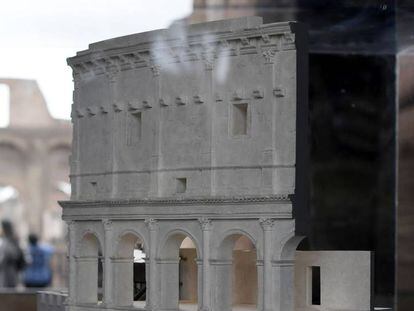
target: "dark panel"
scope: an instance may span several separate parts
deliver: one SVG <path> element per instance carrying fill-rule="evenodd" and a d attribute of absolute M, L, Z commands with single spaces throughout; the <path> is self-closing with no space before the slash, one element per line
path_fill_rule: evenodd
<path fill-rule="evenodd" d="M 310 248 L 317 250 L 371 250 L 375 252 L 375 274 L 374 297 L 376 306 L 393 306 L 394 281 L 395 233 L 395 117 L 394 85 L 395 77 L 394 71 L 395 61 L 394 56 L 378 56 L 310 54 L 310 116 L 312 132 L 311 147 L 311 219 L 312 227 L 309 236 Z"/>

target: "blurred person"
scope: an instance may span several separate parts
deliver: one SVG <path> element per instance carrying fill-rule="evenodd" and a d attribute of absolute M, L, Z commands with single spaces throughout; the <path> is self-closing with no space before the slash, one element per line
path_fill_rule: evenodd
<path fill-rule="evenodd" d="M 13 225 L 10 221 L 6 220 L 1 221 L 2 235 L 0 238 L 0 287 L 16 287 L 18 283 L 19 277 L 19 272 L 23 270 L 25 266 L 25 261 L 23 253 L 20 247 L 19 248 L 18 240 L 14 234 Z"/>
<path fill-rule="evenodd" d="M 38 240 L 38 236 L 35 234 L 30 234 L 28 238 L 29 245 L 27 252 L 27 260 L 28 264 L 24 273 L 24 283 L 26 287 L 46 287 L 50 285 L 52 280 L 52 271 L 50 265 L 50 261 L 53 254 L 53 248 L 47 244 L 39 245 Z"/>

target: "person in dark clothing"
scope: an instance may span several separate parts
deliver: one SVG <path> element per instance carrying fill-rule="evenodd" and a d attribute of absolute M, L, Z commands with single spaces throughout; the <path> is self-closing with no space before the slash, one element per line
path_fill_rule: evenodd
<path fill-rule="evenodd" d="M 28 238 L 29 242 L 28 253 L 28 264 L 24 274 L 24 283 L 26 287 L 46 287 L 50 285 L 52 280 L 52 271 L 50 265 L 50 260 L 53 253 L 52 247 L 45 245 L 38 245 L 38 237 L 34 234 L 30 234 Z"/>
<path fill-rule="evenodd" d="M 2 231 L 2 235 L 0 238 L 0 287 L 16 287 L 18 283 L 19 277 L 19 273 L 25 266 L 25 261 L 23 253 L 19 246 L 18 241 L 14 234 L 13 226 L 11 222 L 4 219 L 1 223 Z"/>

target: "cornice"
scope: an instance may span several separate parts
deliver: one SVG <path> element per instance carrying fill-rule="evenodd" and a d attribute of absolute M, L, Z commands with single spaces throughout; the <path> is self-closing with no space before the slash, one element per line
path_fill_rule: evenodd
<path fill-rule="evenodd" d="M 290 203 L 290 200 L 287 194 L 282 195 L 262 196 L 223 197 L 190 198 L 159 198 L 137 199 L 119 199 L 97 200 L 77 200 L 59 201 L 59 203 L 63 208 L 78 207 L 96 207 L 109 206 L 113 207 L 122 206 L 162 206 L 169 205 L 167 206 L 188 205 L 223 205 L 234 204 L 241 205 L 239 204 L 276 203 Z"/>
<path fill-rule="evenodd" d="M 212 58 L 217 58 L 225 56 L 233 56 L 247 54 L 262 54 L 267 57 L 276 51 L 289 50 L 295 49 L 295 35 L 292 31 L 292 22 L 286 22 L 261 25 L 248 29 L 221 32 L 217 31 L 194 34 L 189 33 L 183 38 L 172 29 L 156 32 L 153 36 L 145 37 L 145 41 L 132 43 L 128 40 L 113 43 L 105 47 L 104 43 L 101 49 L 92 45 L 89 49 L 80 53 L 76 56 L 68 58 L 68 63 L 72 68 L 75 75 L 91 73 L 95 75 L 112 73 L 133 68 L 147 67 L 152 69 L 160 64 L 203 60 L 206 64 L 206 68 L 211 69 Z"/>

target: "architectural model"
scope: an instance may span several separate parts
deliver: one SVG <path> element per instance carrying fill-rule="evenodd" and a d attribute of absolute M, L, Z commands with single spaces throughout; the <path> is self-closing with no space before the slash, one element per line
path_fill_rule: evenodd
<path fill-rule="evenodd" d="M 307 52 L 298 48 L 303 29 L 294 22 L 264 24 L 259 16 L 184 26 L 178 24 L 166 29 L 131 35 L 95 43 L 68 60 L 73 72 L 75 86 L 72 119 L 74 127 L 71 161 L 72 200 L 61 202 L 64 220 L 68 223 L 70 279 L 67 310 L 121 310 L 138 308 L 157 311 L 185 309 L 191 307 L 180 304 L 184 294 L 182 270 L 189 261 L 179 249 L 191 244 L 194 249 L 195 283 L 186 290 L 194 290 L 194 310 L 209 311 L 228 311 L 238 304 L 240 308 L 268 311 L 294 311 L 295 252 L 302 237 L 295 236 L 295 222 L 292 216 L 291 195 L 295 194 L 296 129 L 298 93 L 306 79 L 298 76 L 299 59 Z M 146 303 L 134 302 L 134 252 L 139 248 L 145 255 Z M 236 249 L 242 249 L 241 255 L 253 252 L 254 264 L 246 269 L 234 255 Z M 102 294 L 99 290 L 98 270 L 101 261 L 103 269 Z M 237 297 L 236 286 L 246 292 Z"/>

